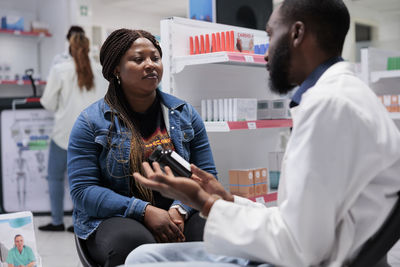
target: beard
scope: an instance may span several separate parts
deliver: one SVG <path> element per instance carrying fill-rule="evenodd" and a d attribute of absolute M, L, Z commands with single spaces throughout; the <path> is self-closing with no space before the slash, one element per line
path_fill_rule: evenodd
<path fill-rule="evenodd" d="M 269 60 L 268 64 L 269 68 L 269 76 L 270 74 L 269 82 L 270 90 L 275 93 L 281 94 L 282 95 L 286 94 L 292 90 L 296 85 L 290 83 L 289 78 L 289 70 L 290 66 L 289 65 L 291 58 L 291 53 L 289 47 L 289 35 L 284 36 L 277 42 L 275 51 L 269 55 Z"/>

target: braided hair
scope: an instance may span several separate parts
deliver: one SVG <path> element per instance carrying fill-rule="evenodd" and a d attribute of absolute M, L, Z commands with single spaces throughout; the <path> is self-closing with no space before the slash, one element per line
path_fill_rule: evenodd
<path fill-rule="evenodd" d="M 115 70 L 124 55 L 130 48 L 136 39 L 141 38 L 145 38 L 151 41 L 162 57 L 162 50 L 156 38 L 149 32 L 141 30 L 120 29 L 111 33 L 102 45 L 100 52 L 100 62 L 102 66 L 102 71 L 103 75 L 109 82 L 108 90 L 105 96 L 106 103 L 110 106 L 112 113 L 112 118 L 116 117 L 122 125 L 126 126 L 132 135 L 130 147 L 130 172 L 129 176 L 131 177 L 130 188 L 130 194 L 133 195 L 134 185 L 135 185 L 141 197 L 148 202 L 154 202 L 152 191 L 144 187 L 139 183 L 135 181 L 132 174 L 135 172 L 143 173 L 141 164 L 143 160 L 144 156 L 143 142 L 141 136 L 129 115 L 131 111 L 129 104 L 127 101 L 120 84 L 115 74 Z M 112 119 L 111 127 L 114 127 L 114 119 Z"/>
<path fill-rule="evenodd" d="M 70 53 L 74 60 L 78 81 L 78 85 L 81 91 L 84 87 L 89 92 L 94 86 L 94 77 L 91 66 L 88 54 L 89 52 L 89 39 L 83 34 L 85 33 L 77 32 L 71 35 L 70 40 Z"/>

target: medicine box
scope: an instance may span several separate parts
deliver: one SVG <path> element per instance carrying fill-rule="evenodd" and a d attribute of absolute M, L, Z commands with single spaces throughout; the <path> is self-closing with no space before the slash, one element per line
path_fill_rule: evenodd
<path fill-rule="evenodd" d="M 240 52 L 254 53 L 254 35 L 250 33 L 240 32 L 235 32 L 235 50 L 236 50 Z"/>
<path fill-rule="evenodd" d="M 268 172 L 267 168 L 261 168 L 257 169 L 254 169 L 253 173 L 254 173 L 255 192 L 255 196 L 267 194 L 268 192 L 267 184 L 268 182 Z"/>
<path fill-rule="evenodd" d="M 7 16 L 3 16 L 1 19 L 1 27 L 2 29 L 13 30 L 17 30 L 24 31 L 24 18 L 19 16 L 13 16 L 9 15 Z"/>
<path fill-rule="evenodd" d="M 234 170 L 229 170 L 229 189 L 231 194 L 238 195 L 239 191 L 238 186 L 238 179 L 237 172 Z"/>
<path fill-rule="evenodd" d="M 290 100 L 288 99 L 276 99 L 270 101 L 270 106 L 269 104 L 270 115 L 271 119 L 285 119 L 290 118 L 290 111 L 289 106 Z"/>
<path fill-rule="evenodd" d="M 229 171 L 230 183 L 230 190 L 233 190 L 233 194 L 247 198 L 254 197 L 254 188 L 253 169 L 241 169 L 239 170 L 231 170 Z"/>
<path fill-rule="evenodd" d="M 243 197 L 249 198 L 250 197 L 254 197 L 254 185 L 253 172 L 252 168 L 247 170 L 237 170 L 238 181 L 239 185 L 239 195 Z"/>
<path fill-rule="evenodd" d="M 234 98 L 233 101 L 233 116 L 232 120 L 235 121 L 247 121 L 256 120 L 257 118 L 257 99 L 255 98 Z"/>
<path fill-rule="evenodd" d="M 270 103 L 271 101 L 266 99 L 264 100 L 258 100 L 257 103 L 257 120 L 269 119 L 271 118 L 270 111 L 270 107 L 269 109 Z"/>

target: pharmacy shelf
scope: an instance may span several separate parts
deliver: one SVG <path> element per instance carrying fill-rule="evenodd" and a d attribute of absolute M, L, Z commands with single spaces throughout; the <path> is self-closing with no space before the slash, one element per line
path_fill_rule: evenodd
<path fill-rule="evenodd" d="M 391 112 L 389 113 L 391 118 L 394 119 L 400 119 L 400 112 Z"/>
<path fill-rule="evenodd" d="M 42 37 L 49 37 L 53 36 L 49 33 L 39 32 L 31 32 L 16 30 L 12 30 L 0 29 L 0 34 L 8 34 L 18 36 L 25 36 Z"/>
<path fill-rule="evenodd" d="M 5 85 L 31 85 L 31 81 L 29 80 L 0 80 L 0 84 Z M 45 85 L 46 83 L 46 81 L 35 81 L 35 85 Z"/>
<path fill-rule="evenodd" d="M 211 53 L 192 55 L 188 56 L 176 57 L 173 59 L 172 70 L 173 73 L 178 73 L 182 71 L 186 67 L 184 66 L 205 64 L 220 63 L 236 65 L 242 65 L 260 67 L 265 67 L 266 62 L 263 55 L 246 53 L 234 52 L 215 52 Z"/>
<path fill-rule="evenodd" d="M 255 202 L 257 202 L 265 204 L 273 202 L 276 202 L 277 200 L 278 195 L 277 192 L 274 192 L 267 194 L 253 197 L 249 198 L 251 200 Z"/>
<path fill-rule="evenodd" d="M 389 78 L 400 78 L 400 70 L 387 70 L 385 71 L 377 71 L 371 72 L 371 82 L 375 83 L 382 79 Z"/>
<path fill-rule="evenodd" d="M 245 121 L 240 121 L 232 122 L 234 121 L 222 122 L 205 122 L 205 125 L 207 132 L 229 132 L 233 130 L 250 130 L 266 128 L 277 128 L 292 127 L 292 119 L 272 119 L 271 120 L 267 120 Z"/>

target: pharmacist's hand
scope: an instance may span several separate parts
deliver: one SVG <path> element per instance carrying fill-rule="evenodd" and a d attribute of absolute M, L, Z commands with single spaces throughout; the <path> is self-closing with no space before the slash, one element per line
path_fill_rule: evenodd
<path fill-rule="evenodd" d="M 183 233 L 176 224 L 171 218 L 168 212 L 162 209 L 149 205 L 147 205 L 145 212 L 144 219 L 144 223 L 149 230 L 151 231 L 157 242 L 161 243 L 172 242 L 184 242 L 185 238 Z"/>
<path fill-rule="evenodd" d="M 151 167 L 149 163 L 143 161 L 142 165 L 147 177 L 147 178 L 143 176 L 139 173 L 134 173 L 134 178 L 140 183 L 144 186 L 150 189 L 158 191 L 164 196 L 173 199 L 177 199 L 190 206 L 197 210 L 201 210 L 209 196 L 209 194 L 203 190 L 199 184 L 191 179 L 180 177 L 176 178 L 173 174 L 171 170 L 167 165 L 165 168 L 165 172 L 164 174 L 157 162 L 153 162 L 152 167 L 153 165 L 154 171 Z"/>
<path fill-rule="evenodd" d="M 181 231 L 183 234 L 184 228 L 184 223 L 185 219 L 183 215 L 182 216 L 176 208 L 172 208 L 168 210 L 169 215 L 171 219 L 178 227 Z"/>
<path fill-rule="evenodd" d="M 224 188 L 213 175 L 202 170 L 193 164 L 191 164 L 192 177 L 191 178 L 199 184 L 207 193 L 212 194 L 216 194 L 222 197 L 224 200 L 233 202 L 234 199 L 232 195 L 224 189 Z"/>

